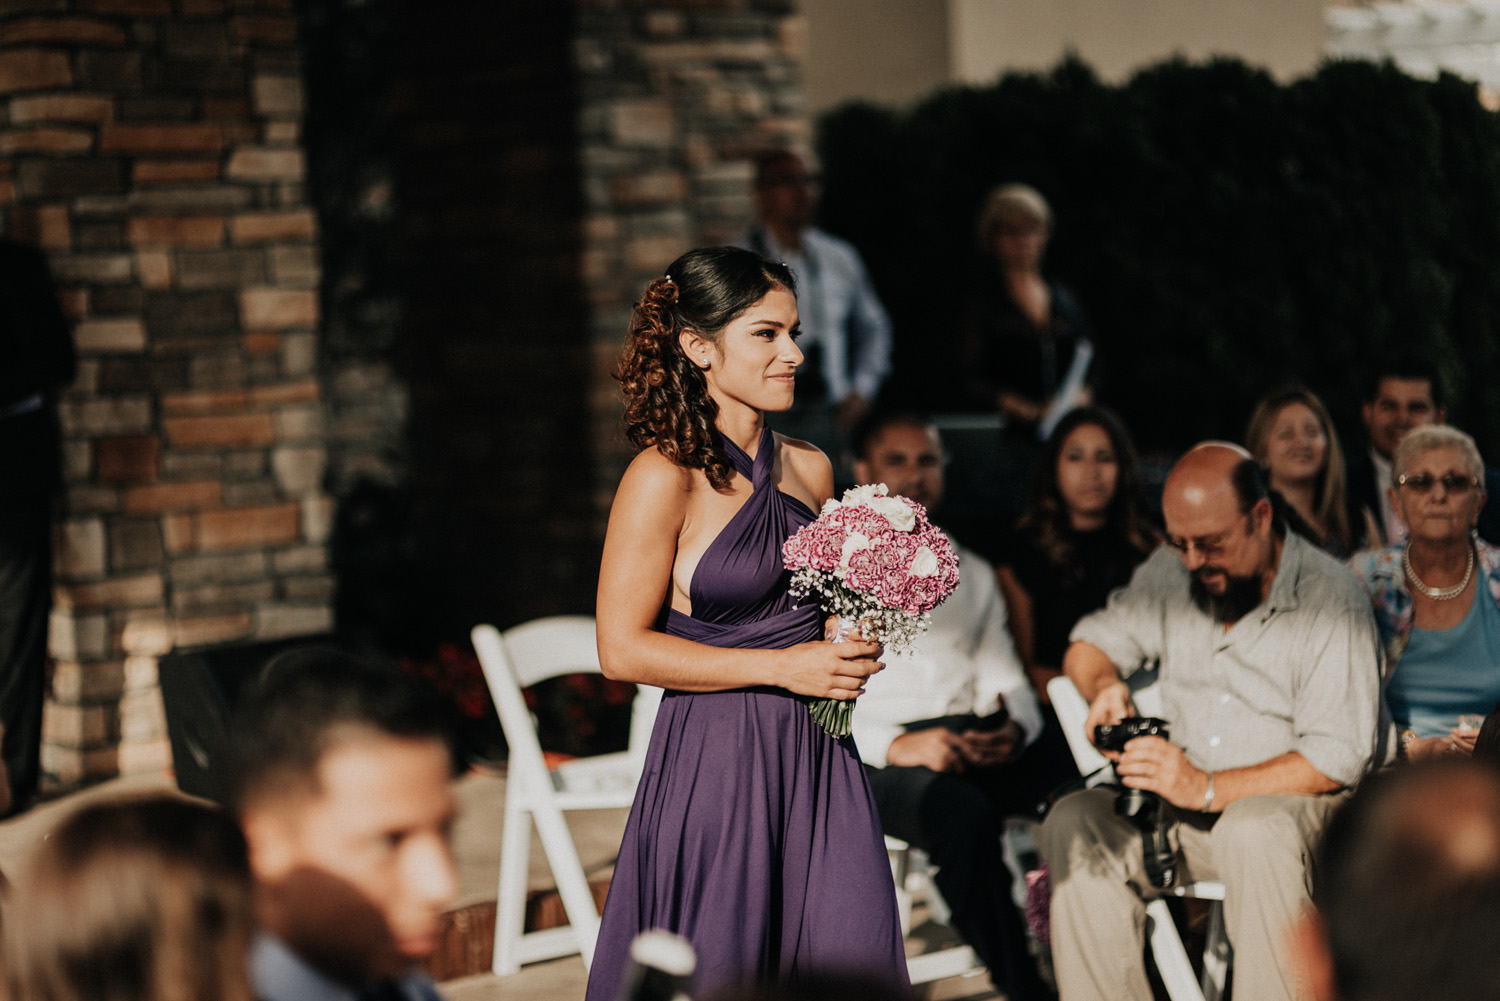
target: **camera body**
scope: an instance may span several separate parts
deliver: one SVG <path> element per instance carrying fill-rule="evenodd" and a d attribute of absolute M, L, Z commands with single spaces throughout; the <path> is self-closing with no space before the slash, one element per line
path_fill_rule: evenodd
<path fill-rule="evenodd" d="M 1142 736 L 1158 736 L 1164 739 L 1168 739 L 1169 734 L 1167 721 L 1154 717 L 1126 717 L 1116 724 L 1099 724 L 1095 726 L 1094 737 L 1095 746 L 1102 751 L 1123 752 L 1125 746 L 1129 741 Z"/>
<path fill-rule="evenodd" d="M 1146 877 L 1152 886 L 1164 889 L 1176 883 L 1177 869 L 1175 853 L 1170 845 L 1160 807 L 1160 798 L 1153 793 L 1138 789 L 1121 787 L 1114 804 L 1114 813 L 1128 820 L 1141 834 Z M 1143 736 L 1156 736 L 1169 740 L 1169 724 L 1165 720 L 1154 717 L 1128 717 L 1115 724 L 1100 724 L 1095 727 L 1095 744 L 1101 750 L 1121 752 L 1130 740 Z"/>

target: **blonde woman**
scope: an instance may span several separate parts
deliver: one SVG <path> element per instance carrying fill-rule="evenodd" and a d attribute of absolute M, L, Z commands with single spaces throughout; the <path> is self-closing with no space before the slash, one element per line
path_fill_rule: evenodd
<path fill-rule="evenodd" d="M 1296 518 L 1289 518 L 1292 528 L 1335 556 L 1346 557 L 1355 549 L 1356 534 L 1348 522 L 1344 455 L 1326 407 L 1314 393 L 1301 386 L 1266 395 L 1257 405 L 1248 424 L 1245 444 L 1266 475 L 1267 488 L 1280 494 Z"/>

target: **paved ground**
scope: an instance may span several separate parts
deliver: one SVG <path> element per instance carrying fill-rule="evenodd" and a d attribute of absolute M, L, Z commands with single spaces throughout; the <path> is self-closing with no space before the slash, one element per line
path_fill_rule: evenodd
<path fill-rule="evenodd" d="M 461 885 L 459 907 L 494 898 L 498 869 L 500 822 L 504 791 L 504 776 L 491 772 L 473 772 L 457 784 L 463 810 L 453 838 Z M 63 815 L 94 798 L 174 790 L 171 777 L 161 774 L 118 779 L 86 791 L 41 804 L 22 815 L 0 823 L 0 870 L 14 876 Z M 487 974 L 450 981 L 442 986 L 449 1001 L 507 1001 L 524 998 L 530 1001 L 580 1001 L 584 994 L 585 974 L 581 960 L 576 956 L 528 966 L 517 974 L 503 978 Z M 624 823 L 624 811 L 603 811 L 578 815 L 572 829 L 585 868 L 606 867 L 614 855 Z M 982 974 L 956 977 L 919 988 L 918 996 L 935 1001 L 985 1001 L 1002 997 L 990 989 L 987 977 Z M 944 944 L 949 932 L 928 922 L 908 944 L 909 953 Z M 531 882 L 534 887 L 551 886 L 550 876 L 539 845 L 534 838 L 531 865 Z M 920 910 L 915 921 L 922 924 Z"/>

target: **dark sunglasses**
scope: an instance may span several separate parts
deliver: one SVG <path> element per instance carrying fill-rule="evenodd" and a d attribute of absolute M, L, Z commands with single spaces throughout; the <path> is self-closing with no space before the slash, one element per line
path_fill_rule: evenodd
<path fill-rule="evenodd" d="M 1397 478 L 1398 485 L 1407 487 L 1419 494 L 1424 494 L 1430 491 L 1435 484 L 1441 484 L 1445 492 L 1451 494 L 1463 494 L 1478 486 L 1477 477 L 1447 473 L 1438 478 L 1427 472 L 1411 475 L 1403 474 Z"/>

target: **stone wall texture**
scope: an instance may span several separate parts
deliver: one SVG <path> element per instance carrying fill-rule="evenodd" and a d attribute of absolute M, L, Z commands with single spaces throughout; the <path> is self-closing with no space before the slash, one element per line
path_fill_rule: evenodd
<path fill-rule="evenodd" d="M 360 0 L 5 0 L 0 5 L 0 225 L 7 236 L 45 249 L 75 329 L 82 374 L 61 402 L 67 484 L 59 503 L 53 682 L 43 766 L 55 786 L 165 765 L 169 758 L 155 664 L 168 651 L 332 630 L 396 652 L 463 638 L 476 620 L 509 625 L 540 614 L 591 611 L 606 514 L 628 454 L 612 372 L 638 290 L 686 248 L 728 240 L 748 222 L 752 155 L 768 145 L 806 145 L 810 135 L 801 88 L 802 22 L 788 0 Z"/>
<path fill-rule="evenodd" d="M 54 664 L 43 760 L 48 782 L 64 784 L 167 765 L 169 758 L 155 659 L 171 649 L 328 631 L 333 587 L 326 552 L 333 507 L 322 489 L 326 461 L 317 356 L 319 262 L 316 219 L 306 196 L 298 22 L 289 0 L 8 0 L 0 10 L 0 216 L 6 236 L 44 248 L 75 330 L 81 375 L 58 404 L 64 436 L 65 483 L 58 521 L 55 607 L 50 631 Z"/>
<path fill-rule="evenodd" d="M 801 79 L 806 26 L 791 0 L 683 0 L 643 4 L 582 0 L 579 4 L 573 63 L 580 82 L 579 146 L 585 202 L 583 280 L 590 307 L 592 439 L 600 444 L 595 484 L 597 510 L 605 512 L 630 452 L 623 435 L 619 389 L 610 376 L 622 346 L 632 306 L 645 284 L 688 248 L 731 242 L 752 217 L 749 191 L 755 154 L 770 147 L 809 147 L 812 135 Z"/>

